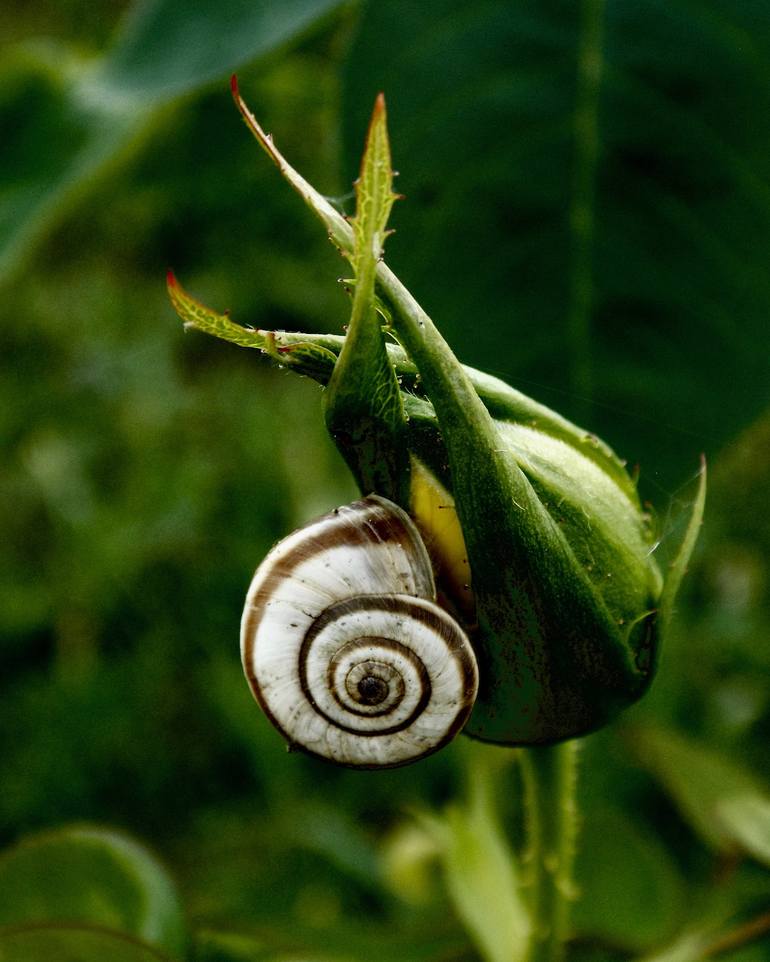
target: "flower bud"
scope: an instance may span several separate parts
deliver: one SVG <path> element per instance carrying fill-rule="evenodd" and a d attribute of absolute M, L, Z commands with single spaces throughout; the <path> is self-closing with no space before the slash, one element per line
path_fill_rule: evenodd
<path fill-rule="evenodd" d="M 462 622 L 479 661 L 480 691 L 465 732 L 481 739 L 504 744 L 546 743 L 579 735 L 600 727 L 643 694 L 654 674 L 660 638 L 697 535 L 703 509 L 705 469 L 683 542 L 665 581 L 654 558 L 654 533 L 624 464 L 597 438 L 498 380 L 461 365 L 424 311 L 381 260 L 387 217 L 394 198 L 383 98 L 377 98 L 357 187 L 357 215 L 348 223 L 287 164 L 235 92 L 236 101 L 248 125 L 288 180 L 324 222 L 333 241 L 350 260 L 355 273 L 352 314 L 346 337 L 271 334 L 242 328 L 190 299 L 172 279 L 169 287 L 177 311 L 190 324 L 242 344 L 257 347 L 326 385 L 324 404 L 327 426 L 365 495 L 374 491 L 399 503 L 417 522 L 431 555 L 443 604 Z M 386 342 L 382 320 L 397 343 Z"/>

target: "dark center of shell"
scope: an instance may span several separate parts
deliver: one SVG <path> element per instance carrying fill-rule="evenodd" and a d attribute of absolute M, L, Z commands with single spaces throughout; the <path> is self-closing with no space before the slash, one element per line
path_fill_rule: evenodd
<path fill-rule="evenodd" d="M 367 705 L 377 705 L 383 702 L 388 696 L 389 688 L 387 681 L 382 678 L 372 675 L 368 675 L 359 680 L 357 687 L 359 698 L 361 703 Z"/>

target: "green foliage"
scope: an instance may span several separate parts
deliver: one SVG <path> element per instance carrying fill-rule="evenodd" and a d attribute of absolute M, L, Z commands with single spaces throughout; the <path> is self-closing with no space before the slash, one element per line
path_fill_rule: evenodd
<path fill-rule="evenodd" d="M 179 97 L 191 93 L 290 40 L 338 4 L 339 0 L 289 0 L 276 7 L 267 0 L 245 4 L 237 0 L 188 4 L 175 0 L 157 0 L 137 5 L 123 23 L 110 49 L 102 56 L 84 60 L 74 50 L 56 45 L 29 48 L 12 64 L 2 79 L 1 126 L 18 130 L 13 149 L 3 155 L 2 179 L 11 186 L 0 201 L 0 282 L 48 228 L 98 176 L 104 177 L 156 127 L 165 108 Z"/>
<path fill-rule="evenodd" d="M 738 846 L 768 865 L 770 860 L 770 793 L 759 784 L 754 777 L 733 761 L 673 733 L 647 729 L 637 732 L 635 742 L 640 753 L 650 768 L 664 783 L 688 820 L 705 841 L 719 849 L 728 851 Z"/>
<path fill-rule="evenodd" d="M 729 793 L 724 792 L 724 797 L 717 803 L 716 812 L 717 821 L 721 824 L 726 835 L 731 838 L 748 854 L 770 867 L 770 796 L 766 793 L 760 793 L 755 790 L 745 795 L 727 797 Z"/>
<path fill-rule="evenodd" d="M 604 940 L 627 951 L 640 952 L 673 935 L 685 916 L 683 884 L 671 855 L 652 831 L 641 826 L 617 808 L 606 806 L 584 812 L 576 871 L 576 880 L 579 892 L 572 919 L 573 927 L 581 936 Z"/>
<path fill-rule="evenodd" d="M 286 0 L 276 7 L 267 0 L 234 0 L 183 2 L 179 0 L 154 0 L 134 7 L 126 18 L 106 57 L 97 70 L 98 82 L 122 98 L 129 94 L 143 100 L 162 101 L 190 93 L 227 75 L 245 64 L 270 54 L 305 31 L 316 26 L 319 20 L 341 4 L 341 0 Z"/>
<path fill-rule="evenodd" d="M 105 958 L 115 962 L 174 962 L 171 958 L 126 937 L 92 929 L 66 926 L 52 926 L 50 927 L 15 930 L 0 930 L 0 958 L 9 962 L 47 962 L 53 958 L 61 962 L 102 962 Z"/>
<path fill-rule="evenodd" d="M 770 162 L 763 146 L 768 133 L 768 88 L 762 62 L 770 46 L 770 22 L 763 4 L 721 1 L 704 7 L 685 2 L 637 4 L 632 0 L 586 0 L 580 3 L 492 4 L 461 16 L 454 0 L 423 4 L 395 0 L 368 5 L 345 68 L 343 121 L 348 175 L 354 170 L 368 105 L 379 89 L 388 95 L 401 188 L 410 200 L 396 211 L 397 237 L 421 238 L 416 258 L 409 242 L 391 244 L 389 263 L 439 324 L 451 344 L 467 343 L 466 361 L 525 388 L 531 383 L 569 417 L 584 423 L 589 409 L 594 430 L 614 447 L 674 484 L 704 448 L 709 455 L 767 406 L 768 354 L 753 347 L 766 339 L 770 295 L 763 251 L 770 224 L 767 196 Z M 619 420 L 622 411 L 633 436 L 632 448 Z M 587 409 L 586 396 L 600 404 Z"/>
<path fill-rule="evenodd" d="M 182 956 L 185 939 L 182 909 L 173 884 L 165 870 L 145 848 L 120 833 L 86 827 L 76 827 L 57 830 L 29 838 L 0 857 L 0 928 L 48 922 L 97 926 L 135 936 L 171 955 Z"/>
<path fill-rule="evenodd" d="M 707 830 L 684 831 L 682 792 L 635 748 L 637 732 L 653 730 L 684 738 L 682 772 L 715 755 L 748 772 L 753 785 L 770 785 L 770 527 L 770 440 L 767 383 L 767 83 L 770 24 L 764 2 L 544 4 L 370 3 L 352 7 L 298 5 L 220 3 L 136 5 L 106 48 L 120 5 L 28 0 L 5 17 L 0 89 L 3 268 L 0 373 L 0 834 L 7 845 L 36 830 L 83 818 L 124 826 L 152 844 L 180 882 L 193 936 L 188 960 L 469 961 L 477 956 L 428 864 L 420 901 L 383 881 L 384 843 L 414 808 L 441 810 L 459 790 L 464 763 L 458 746 L 408 771 L 362 776 L 289 755 L 255 711 L 237 663 L 237 622 L 249 574 L 273 542 L 303 521 L 353 497 L 344 467 L 323 433 L 316 386 L 268 369 L 256 356 L 181 331 L 162 290 L 162 272 L 171 263 L 192 290 L 259 329 L 342 331 L 350 306 L 331 282 L 348 270 L 244 134 L 226 87 L 235 65 L 249 100 L 300 170 L 345 208 L 368 114 L 377 91 L 386 91 L 404 202 L 396 206 L 388 257 L 468 363 L 488 367 L 606 438 L 641 471 L 640 491 L 657 506 L 658 555 L 672 556 L 694 500 L 690 481 L 701 450 L 709 454 L 710 506 L 655 683 L 628 722 L 586 739 L 579 776 L 586 839 L 597 852 L 595 875 L 578 861 L 581 890 L 569 960 L 625 961 L 632 951 L 689 962 L 764 915 L 770 896 L 763 802 L 717 802 Z M 155 952 L 97 931 L 2 929 L 1 959 L 152 960 Z M 576 224 L 575 176 L 593 165 L 585 143 L 575 166 L 579 51 L 601 43 L 590 233 Z M 520 828 L 510 815 L 519 786 L 500 775 L 503 826 L 517 848 Z M 761 932 L 717 958 L 763 960 L 769 941 Z M 582 117 L 591 121 L 591 87 L 583 70 Z M 581 10 L 601 12 L 600 33 L 581 24 Z M 587 291 L 587 330 L 574 322 Z M 98 78 L 117 94 L 108 101 L 96 95 Z M 284 25 L 255 28 L 267 10 Z"/>
<path fill-rule="evenodd" d="M 468 766 L 470 797 L 461 804 L 450 807 L 441 815 L 422 815 L 419 821 L 434 840 L 445 875 L 447 888 L 456 911 L 468 930 L 485 962 L 518 962 L 526 957 L 530 928 L 530 920 L 522 893 L 522 880 L 518 878 L 514 855 L 501 828 L 493 784 L 500 771 L 500 758 L 493 758 L 490 749 L 478 752 Z"/>
<path fill-rule="evenodd" d="M 144 847 L 120 832 L 78 825 L 30 836 L 0 856 L 0 958 L 22 962 L 42 962 L 53 958 L 67 962 L 96 962 L 107 957 L 122 962 L 182 959 L 185 953 L 186 933 L 181 905 L 175 886 L 163 866 Z"/>
<path fill-rule="evenodd" d="M 681 541 L 674 553 L 667 570 L 659 606 L 661 622 L 666 626 L 670 623 L 683 578 L 687 570 L 702 524 L 705 505 L 706 485 L 706 466 L 703 460 L 698 480 L 697 489 Z"/>

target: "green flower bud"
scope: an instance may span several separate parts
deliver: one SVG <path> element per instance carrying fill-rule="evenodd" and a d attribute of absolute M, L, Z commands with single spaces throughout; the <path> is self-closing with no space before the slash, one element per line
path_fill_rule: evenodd
<path fill-rule="evenodd" d="M 478 738 L 504 744 L 545 743 L 580 735 L 601 726 L 643 694 L 653 677 L 661 635 L 697 535 L 703 509 L 705 469 L 684 540 L 665 581 L 654 558 L 654 532 L 624 465 L 600 440 L 500 381 L 461 365 L 428 317 L 380 258 L 394 193 L 383 98 L 376 101 L 357 187 L 357 214 L 349 223 L 289 166 L 234 91 L 245 120 L 285 176 L 325 224 L 334 243 L 351 262 L 355 273 L 352 314 L 346 337 L 272 334 L 246 329 L 196 303 L 171 277 L 169 289 L 176 309 L 187 323 L 245 346 L 256 347 L 325 385 L 324 407 L 327 426 L 364 494 L 375 492 L 399 503 L 415 520 L 431 555 L 443 605 L 461 622 L 471 640 L 479 662 L 480 691 L 465 732 Z"/>

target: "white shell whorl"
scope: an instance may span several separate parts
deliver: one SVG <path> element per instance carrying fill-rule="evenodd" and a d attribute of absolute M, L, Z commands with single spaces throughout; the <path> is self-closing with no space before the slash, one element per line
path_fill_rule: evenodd
<path fill-rule="evenodd" d="M 256 571 L 248 593 L 241 626 L 241 652 L 245 672 L 253 692 L 266 714 L 292 745 L 349 766 L 386 767 L 404 764 L 437 750 L 462 728 L 472 708 L 478 685 L 478 670 L 471 645 L 461 627 L 435 603 L 435 587 L 429 557 L 417 529 L 403 510 L 383 497 L 371 496 L 318 519 L 279 542 Z"/>

